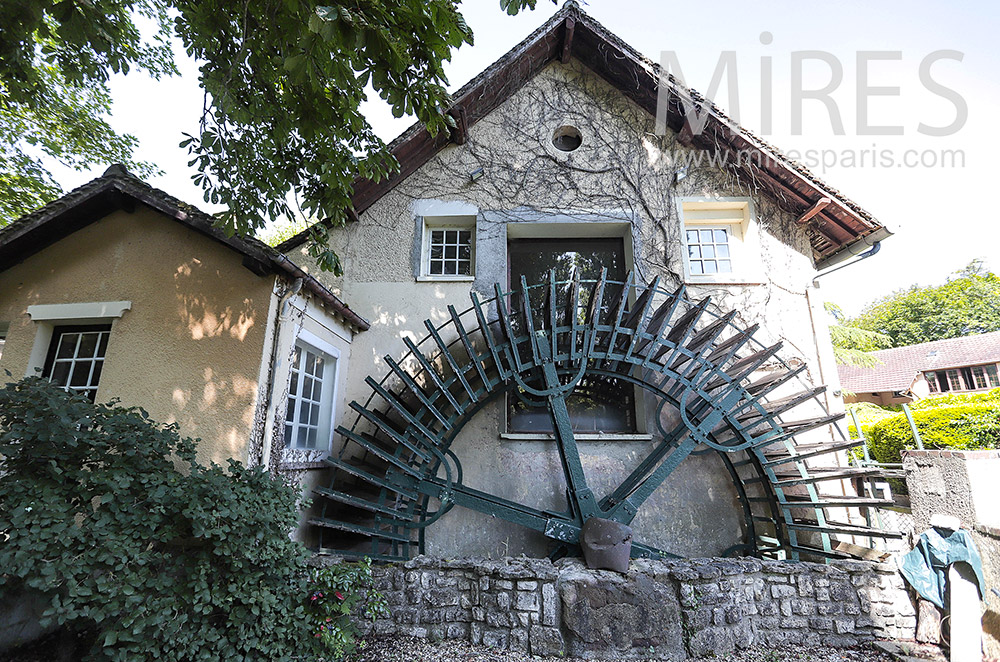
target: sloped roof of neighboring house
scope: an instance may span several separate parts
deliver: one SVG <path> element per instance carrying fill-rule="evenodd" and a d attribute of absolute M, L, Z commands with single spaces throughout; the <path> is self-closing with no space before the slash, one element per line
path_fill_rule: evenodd
<path fill-rule="evenodd" d="M 940 370 L 1000 362 L 1000 331 L 983 334 L 935 341 L 908 346 L 877 351 L 871 353 L 883 363 L 873 369 L 854 366 L 839 366 L 838 371 L 842 386 L 846 390 L 857 393 L 871 392 L 904 391 L 910 388 L 918 373 L 930 370 Z"/>
<path fill-rule="evenodd" d="M 244 266 L 258 275 L 277 273 L 303 280 L 303 287 L 320 300 L 348 324 L 359 330 L 367 330 L 370 324 L 318 281 L 281 253 L 253 238 L 228 235 L 215 225 L 212 216 L 149 185 L 131 174 L 122 165 L 111 165 L 103 175 L 71 191 L 60 198 L 18 219 L 0 230 L 0 271 L 5 270 L 78 230 L 119 209 L 131 211 L 139 202 L 196 231 L 227 246 L 242 256 Z"/>
<path fill-rule="evenodd" d="M 453 95 L 454 104 L 448 111 L 456 121 L 456 129 L 433 136 L 419 123 L 412 126 L 388 146 L 400 164 L 399 172 L 380 181 L 358 180 L 354 184 L 353 207 L 347 215 L 354 219 L 450 143 L 464 144 L 470 127 L 496 108 L 553 60 L 568 61 L 572 56 L 620 90 L 625 96 L 655 116 L 662 69 L 581 10 L 575 0 L 569 0 L 552 18 Z M 763 190 L 782 208 L 798 217 L 801 223 L 807 226 L 818 269 L 845 259 L 857 251 L 855 244 L 871 245 L 892 234 L 861 207 L 801 165 L 732 120 L 713 103 L 694 90 L 681 85 L 672 75 L 667 75 L 667 125 L 678 134 L 681 144 L 727 154 L 730 167 L 746 181 Z M 708 113 L 706 127 L 696 136 L 687 122 L 686 107 Z M 289 251 L 308 240 L 305 231 L 278 245 L 278 251 Z"/>

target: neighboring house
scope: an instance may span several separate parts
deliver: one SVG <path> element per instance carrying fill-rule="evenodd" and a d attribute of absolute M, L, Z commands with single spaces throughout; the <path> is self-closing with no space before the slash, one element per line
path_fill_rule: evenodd
<path fill-rule="evenodd" d="M 0 366 L 19 376 L 40 368 L 58 377 L 45 355 L 62 351 L 56 328 L 84 323 L 103 327 L 59 331 L 107 348 L 95 398 L 119 397 L 204 438 L 210 459 L 231 455 L 297 476 L 318 497 L 311 518 L 325 548 L 392 559 L 424 552 L 440 555 L 544 555 L 561 541 L 575 541 L 587 514 L 615 509 L 648 548 L 683 555 L 754 554 L 796 558 L 838 556 L 837 539 L 867 532 L 858 509 L 881 503 L 855 494 L 842 458 L 843 434 L 833 423 L 842 406 L 822 300 L 813 281 L 819 271 L 870 248 L 890 233 L 856 204 L 736 124 L 696 93 L 659 77 L 658 68 L 569 2 L 528 38 L 454 94 L 454 130 L 434 137 L 416 125 L 391 144 L 402 171 L 380 182 L 357 182 L 350 222 L 330 235 L 346 271 L 341 279 L 317 269 L 300 234 L 271 251 L 256 242 L 225 238 L 203 214 L 114 171 L 0 233 L 0 322 L 11 325 Z M 688 121 L 684 103 L 696 103 L 708 121 L 700 134 Z M 789 459 L 799 441 L 811 443 L 808 461 Z M 536 288 L 528 306 L 515 293 L 523 280 Z M 551 268 L 564 283 L 544 291 Z M 659 99 L 666 131 L 656 132 Z"/>
<path fill-rule="evenodd" d="M 0 366 L 16 378 L 41 374 L 98 402 L 119 398 L 126 405 L 143 406 L 157 422 L 178 422 L 182 434 L 201 438 L 200 459 L 224 463 L 229 457 L 252 463 L 271 461 L 267 449 L 275 449 L 276 459 L 300 460 L 282 455 L 288 438 L 298 447 L 322 447 L 317 435 L 329 435 L 338 384 L 344 377 L 353 336 L 369 324 L 287 258 L 255 240 L 226 236 L 207 215 L 139 181 L 115 165 L 103 175 L 0 231 L 0 336 L 4 337 Z M 323 376 L 301 377 L 299 385 L 316 378 L 322 385 L 308 393 L 317 408 L 317 425 L 297 413 L 286 423 L 284 401 L 291 371 L 316 372 L 314 355 L 328 362 Z M 287 397 L 302 399 L 301 388 Z"/>
<path fill-rule="evenodd" d="M 1000 331 L 984 334 L 947 339 L 872 352 L 881 364 L 871 368 L 852 366 L 839 366 L 840 378 L 847 402 L 869 402 L 881 405 L 906 403 L 932 395 L 954 392 L 962 393 L 1000 388 L 998 369 L 1000 362 Z"/>

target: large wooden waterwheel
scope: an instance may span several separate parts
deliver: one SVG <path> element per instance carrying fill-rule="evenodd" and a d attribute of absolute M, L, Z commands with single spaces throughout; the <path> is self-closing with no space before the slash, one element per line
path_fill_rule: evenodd
<path fill-rule="evenodd" d="M 789 559 L 845 556 L 836 547 L 836 537 L 898 537 L 895 533 L 831 519 L 830 514 L 874 508 L 891 502 L 854 493 L 828 497 L 819 484 L 877 476 L 879 470 L 838 466 L 837 454 L 861 442 L 802 439 L 802 435 L 835 425 L 843 414 L 827 415 L 820 398 L 825 388 L 803 385 L 804 366 L 792 367 L 778 357 L 781 343 L 764 347 L 753 338 L 758 327 L 736 328 L 733 314 L 713 314 L 709 300 L 690 301 L 683 290 L 667 291 L 655 280 L 644 287 L 628 275 L 623 283 L 608 280 L 605 271 L 597 281 L 557 281 L 553 271 L 546 282 L 529 286 L 524 280 L 509 293 L 496 284 L 494 297 L 484 301 L 472 292 L 472 306 L 460 313 L 449 305 L 450 320 L 438 326 L 426 321 L 427 334 L 420 343 L 405 339 L 408 351 L 400 360 L 385 356 L 390 371 L 380 379 L 366 378 L 372 392 L 365 403 L 352 402 L 354 425 L 337 428 L 345 442 L 338 454 L 326 460 L 333 470 L 329 486 L 316 489 L 322 513 L 309 521 L 322 529 L 321 548 L 347 556 L 393 560 L 406 559 L 422 550 L 422 531 L 455 506 L 470 508 L 540 532 L 552 540 L 553 556 L 574 552 L 584 521 L 594 516 L 630 524 L 655 490 L 693 452 L 718 452 L 730 473 L 743 510 L 744 540 L 731 553 Z M 481 491 L 463 481 L 461 460 L 450 448 L 465 424 L 487 404 L 506 395 L 549 412 L 565 479 L 568 509 L 558 512 L 542 510 Z M 595 495 L 583 469 L 566 402 L 575 389 L 604 379 L 628 383 L 650 393 L 661 409 L 654 417 L 653 449 L 615 489 Z M 642 531 L 636 530 L 632 556 L 659 558 L 674 554 L 643 542 Z M 796 416 L 795 409 L 810 409 L 811 416 Z"/>

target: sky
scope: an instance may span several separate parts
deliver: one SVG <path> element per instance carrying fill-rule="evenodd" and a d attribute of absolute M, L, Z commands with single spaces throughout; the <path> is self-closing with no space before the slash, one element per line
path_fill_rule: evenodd
<path fill-rule="evenodd" d="M 1000 3 L 982 1 L 944 4 L 927 0 L 805 3 L 780 0 L 761 4 L 738 1 L 667 2 L 643 0 L 592 0 L 580 3 L 587 13 L 652 60 L 662 61 L 664 52 L 672 53 L 688 85 L 707 94 L 745 126 L 790 155 L 798 154 L 823 180 L 867 210 L 894 233 L 875 256 L 819 279 L 824 296 L 853 316 L 872 300 L 913 284 L 937 285 L 976 258 L 994 270 L 1000 270 L 1000 215 L 989 197 L 998 186 L 1000 142 L 992 121 L 1000 116 L 1000 46 L 995 33 L 1000 24 Z M 177 51 L 180 76 L 155 82 L 138 74 L 113 79 L 113 127 L 139 138 L 138 158 L 154 162 L 165 173 L 149 183 L 208 211 L 214 211 L 191 182 L 186 151 L 178 147 L 184 132 L 196 132 L 202 104 L 195 63 Z M 537 8 L 512 18 L 501 11 L 498 0 L 465 0 L 460 8 L 475 35 L 475 46 L 458 49 L 447 69 L 452 89 L 457 89 L 519 42 L 559 8 L 549 0 L 538 0 Z M 364 111 L 383 140 L 389 141 L 411 124 L 408 118 L 395 119 L 382 104 L 368 102 Z M 104 165 L 87 172 L 53 170 L 64 189 L 75 187 L 102 173 Z M 709 86 L 720 60 L 735 62 L 735 75 L 714 91 Z M 812 90 L 829 86 L 828 103 L 810 97 L 793 104 L 794 89 Z M 930 136 L 920 126 L 945 128 L 948 135 Z M 762 84 L 762 69 L 771 71 L 770 95 Z M 867 94 L 857 93 L 867 78 Z"/>

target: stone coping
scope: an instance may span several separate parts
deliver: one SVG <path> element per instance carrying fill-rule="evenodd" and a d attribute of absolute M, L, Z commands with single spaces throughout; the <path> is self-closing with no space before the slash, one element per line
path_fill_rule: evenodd
<path fill-rule="evenodd" d="M 1000 450 L 940 450 L 936 449 L 930 450 L 923 450 L 907 449 L 901 452 L 903 457 L 937 457 L 973 459 L 1000 459 Z"/>

